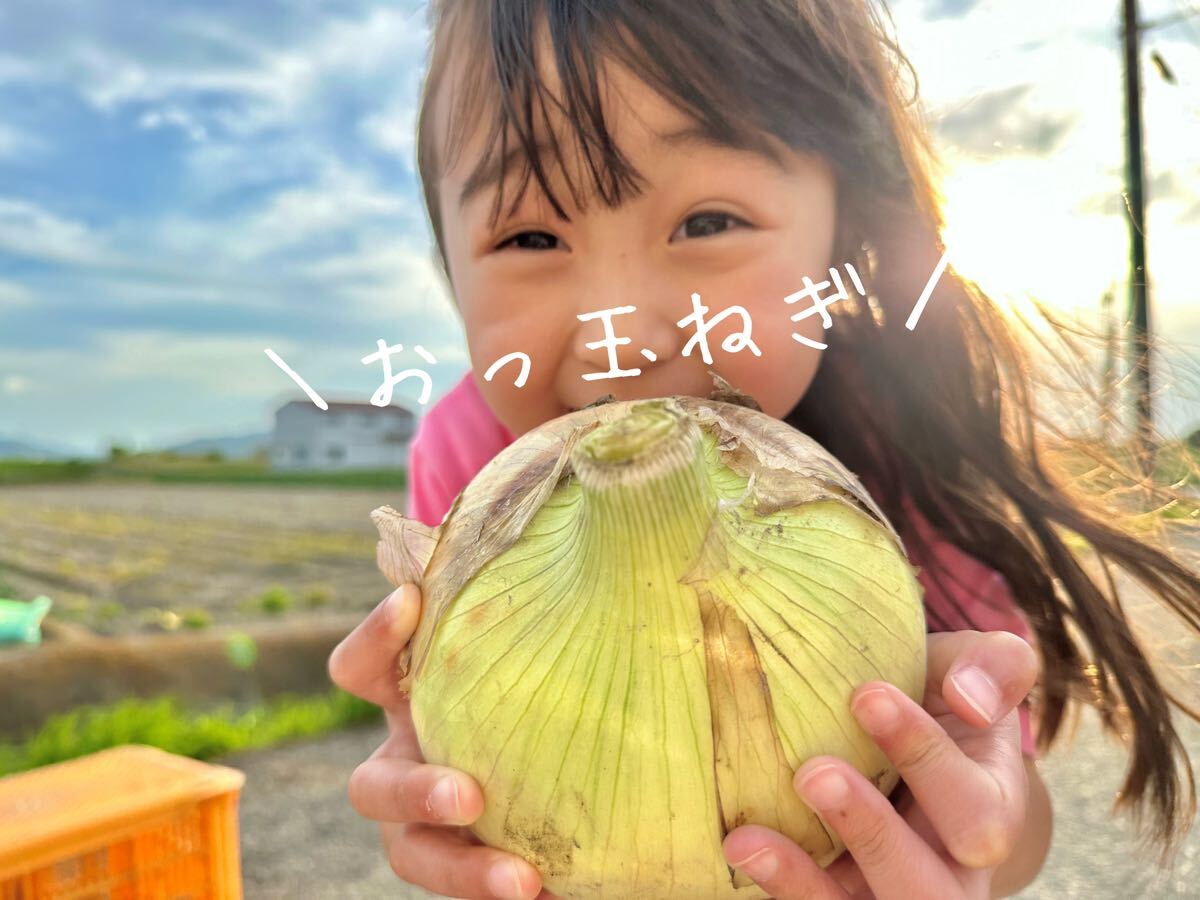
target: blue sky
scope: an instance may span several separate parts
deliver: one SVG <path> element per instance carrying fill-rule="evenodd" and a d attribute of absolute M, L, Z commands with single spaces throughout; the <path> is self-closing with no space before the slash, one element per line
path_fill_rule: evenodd
<path fill-rule="evenodd" d="M 426 54 L 425 4 L 416 0 L 240 0 L 6 0 L 0 7 L 0 434 L 96 452 L 114 441 L 144 448 L 195 436 L 267 430 L 274 407 L 295 391 L 262 351 L 271 346 L 328 399 L 369 400 L 381 376 L 358 361 L 381 339 L 426 347 L 437 356 L 434 397 L 454 383 L 468 364 L 462 332 L 435 268 L 413 157 L 413 121 Z M 1092 310 L 1104 288 L 1123 276 L 1125 235 L 1120 202 L 1120 65 L 1115 40 L 1117 4 L 1050 4 L 1016 1 L 903 0 L 893 4 L 900 38 L 920 74 L 925 107 L 946 159 L 952 259 L 1001 297 L 1035 289 L 1064 310 Z M 1156 201 L 1149 224 L 1157 322 L 1194 367 L 1200 340 L 1200 302 L 1190 268 L 1200 240 L 1200 18 L 1155 32 L 1149 44 L 1168 59 L 1180 83 L 1171 87 L 1146 68 L 1147 139 Z M 1164 397 L 1168 431 L 1200 423 L 1200 395 Z M 1172 14 L 1177 2 L 1146 2 L 1147 19 Z M 417 383 L 397 388 L 397 399 L 416 408 Z"/>

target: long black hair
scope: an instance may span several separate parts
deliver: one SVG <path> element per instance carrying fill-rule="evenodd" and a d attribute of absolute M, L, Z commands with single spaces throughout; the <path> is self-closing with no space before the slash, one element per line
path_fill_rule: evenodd
<path fill-rule="evenodd" d="M 940 204 L 931 172 L 934 158 L 916 104 L 916 78 L 891 35 L 887 8 L 855 0 L 430 0 L 432 44 L 418 122 L 417 161 L 440 264 L 449 284 L 437 185 L 466 141 L 483 126 L 490 151 L 479 167 L 517 147 L 526 163 L 515 205 L 533 176 L 558 215 L 566 217 L 535 147 L 535 117 L 560 108 L 601 201 L 613 207 L 638 190 L 640 176 L 615 146 L 604 121 L 600 62 L 617 61 L 724 143 L 771 152 L 770 136 L 799 151 L 816 151 L 833 165 L 838 180 L 837 262 L 854 262 L 869 292 L 831 308 L 836 321 L 816 378 L 787 421 L 819 441 L 868 483 L 907 544 L 920 541 L 905 510 L 906 497 L 949 541 L 1003 574 L 1036 634 L 1043 675 L 1033 697 L 1041 750 L 1051 747 L 1070 703 L 1092 703 L 1108 730 L 1129 742 L 1130 762 L 1119 799 L 1141 819 L 1145 807 L 1153 814 L 1149 836 L 1169 851 L 1197 809 L 1192 767 L 1172 721 L 1169 698 L 1124 615 L 1111 566 L 1123 568 L 1195 634 L 1200 634 L 1200 580 L 1162 539 L 1148 539 L 1105 497 L 1077 488 L 1059 458 L 1051 455 L 1047 422 L 1035 401 L 1033 356 L 1010 320 L 975 284 L 948 268 L 915 329 L 904 322 L 942 254 Z M 445 133 L 434 133 L 434 103 L 453 84 Z M 1121 464 L 1080 443 L 1105 471 L 1129 474 Z M 547 90 L 541 65 L 556 65 L 560 94 Z M 1169 489 L 1141 480 L 1145 492 L 1169 502 L 1177 497 Z M 496 195 L 493 221 L 502 208 L 503 188 Z M 585 194 L 567 181 L 577 206 Z M 561 145 L 551 147 L 565 176 Z M 1066 333 L 1043 308 L 1047 323 Z"/>

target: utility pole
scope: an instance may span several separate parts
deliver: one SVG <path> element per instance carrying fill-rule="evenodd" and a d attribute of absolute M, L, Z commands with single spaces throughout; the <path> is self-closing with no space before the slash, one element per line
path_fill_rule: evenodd
<path fill-rule="evenodd" d="M 1135 452 L 1143 475 L 1149 475 L 1154 467 L 1153 414 L 1151 400 L 1151 372 L 1149 339 L 1148 276 L 1146 261 L 1145 215 L 1145 182 L 1141 117 L 1140 50 L 1140 30 L 1136 0 L 1123 0 L 1123 29 L 1126 123 L 1126 199 L 1129 218 L 1130 248 L 1130 275 L 1129 279 L 1130 317 L 1133 327 L 1132 332 L 1136 418 Z"/>

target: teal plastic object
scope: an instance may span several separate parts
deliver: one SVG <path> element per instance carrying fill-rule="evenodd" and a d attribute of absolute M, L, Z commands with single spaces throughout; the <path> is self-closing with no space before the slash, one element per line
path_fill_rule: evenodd
<path fill-rule="evenodd" d="M 29 602 L 0 599 L 0 643 L 11 643 L 22 642 L 30 644 L 40 644 L 42 636 L 40 626 L 43 619 L 53 605 L 51 599 L 43 595 Z"/>

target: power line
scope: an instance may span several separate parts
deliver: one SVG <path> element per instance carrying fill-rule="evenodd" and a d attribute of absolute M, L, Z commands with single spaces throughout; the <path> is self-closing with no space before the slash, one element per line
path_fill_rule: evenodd
<path fill-rule="evenodd" d="M 1200 8 L 1190 6 L 1184 7 L 1179 0 L 1171 0 L 1180 11 L 1155 20 L 1143 21 L 1138 26 L 1138 32 L 1182 23 L 1190 30 L 1190 26 L 1186 21 L 1193 17 L 1200 14 Z"/>
<path fill-rule="evenodd" d="M 1190 19 L 1195 16 L 1200 15 L 1200 8 L 1189 6 L 1185 7 L 1180 0 L 1171 0 L 1180 11 L 1175 16 L 1175 20 L 1174 24 L 1180 25 L 1189 36 L 1191 43 L 1200 46 L 1200 34 L 1194 29 Z"/>

